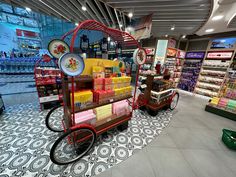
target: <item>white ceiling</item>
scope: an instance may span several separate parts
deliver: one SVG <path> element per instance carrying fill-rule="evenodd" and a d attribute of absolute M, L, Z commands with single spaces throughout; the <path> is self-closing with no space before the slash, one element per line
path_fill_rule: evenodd
<path fill-rule="evenodd" d="M 212 13 L 209 19 L 206 23 L 201 29 L 196 32 L 197 35 L 204 35 L 216 33 L 227 32 L 232 31 L 236 31 L 236 0 L 214 0 L 214 6 L 212 12 Z M 219 16 L 217 15 L 221 15 L 225 16 L 221 19 L 217 21 L 212 21 L 212 18 L 215 16 Z M 214 31 L 210 33 L 206 33 L 205 30 L 207 29 L 214 29 Z"/>

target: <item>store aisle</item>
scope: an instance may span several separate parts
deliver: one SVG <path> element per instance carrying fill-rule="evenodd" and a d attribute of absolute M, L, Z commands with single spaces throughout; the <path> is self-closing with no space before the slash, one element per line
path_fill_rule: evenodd
<path fill-rule="evenodd" d="M 174 111 L 173 119 L 167 128 L 163 130 L 163 132 L 147 146 L 136 154 L 122 163 L 98 175 L 98 177 L 125 177 L 129 176 L 142 177 L 216 177 L 236 177 L 236 170 L 235 166 L 236 162 L 236 153 L 226 148 L 224 144 L 221 142 L 222 128 L 227 128 L 236 130 L 236 122 L 204 111 L 204 105 L 206 105 L 207 101 L 191 96 L 181 95 L 180 101 L 176 111 Z"/>

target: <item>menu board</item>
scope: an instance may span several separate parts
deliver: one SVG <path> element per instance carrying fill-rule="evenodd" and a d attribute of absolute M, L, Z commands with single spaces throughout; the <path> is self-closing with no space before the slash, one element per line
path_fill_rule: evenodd
<path fill-rule="evenodd" d="M 188 59 L 193 59 L 191 58 L 196 59 L 203 59 L 205 55 L 205 52 L 187 52 L 185 58 Z"/>

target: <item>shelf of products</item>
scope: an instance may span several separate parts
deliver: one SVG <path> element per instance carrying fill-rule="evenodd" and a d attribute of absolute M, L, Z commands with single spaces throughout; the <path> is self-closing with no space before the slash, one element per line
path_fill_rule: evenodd
<path fill-rule="evenodd" d="M 223 58 L 219 55 L 214 56 L 214 52 L 208 52 L 208 54 L 205 60 L 204 60 L 200 74 L 200 76 L 196 85 L 195 92 L 199 94 L 211 97 L 217 96 L 220 90 L 224 80 L 225 74 L 226 76 L 227 69 L 229 66 L 231 61 L 231 57 L 227 58 Z M 215 56 L 214 57 L 214 58 L 211 57 Z"/>
<path fill-rule="evenodd" d="M 199 75 L 200 69 L 202 64 L 202 60 L 196 59 L 186 59 L 184 63 L 181 75 L 179 85 L 178 83 L 178 88 L 188 91 L 193 92 Z"/>
<path fill-rule="evenodd" d="M 213 97 L 210 101 L 208 105 L 207 104 L 205 110 L 230 119 L 236 120 L 236 66 L 236 57 L 231 64 L 226 74 L 224 81 L 217 97 Z"/>
<path fill-rule="evenodd" d="M 41 109 L 49 108 L 55 104 L 60 103 L 62 93 L 61 78 L 61 71 L 58 69 L 56 64 L 52 61 L 51 64 L 49 65 L 50 67 L 45 66 L 47 62 L 44 62 L 43 60 L 35 64 L 36 65 L 34 71 L 36 87 L 38 93 L 39 101 Z M 54 67 L 51 66 L 53 65 L 52 63 L 54 63 Z"/>

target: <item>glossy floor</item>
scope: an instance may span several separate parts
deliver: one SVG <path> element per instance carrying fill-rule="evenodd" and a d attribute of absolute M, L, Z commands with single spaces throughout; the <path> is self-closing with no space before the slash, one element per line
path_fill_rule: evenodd
<path fill-rule="evenodd" d="M 195 97 L 181 95 L 181 98 L 172 120 L 168 127 L 164 129 L 160 135 L 146 147 L 124 162 L 98 175 L 98 177 L 158 177 L 236 177 L 236 151 L 232 151 L 226 148 L 224 144 L 221 141 L 222 129 L 225 128 L 236 130 L 236 122 L 204 111 L 204 107 L 207 103 L 207 100 L 203 100 Z"/>

